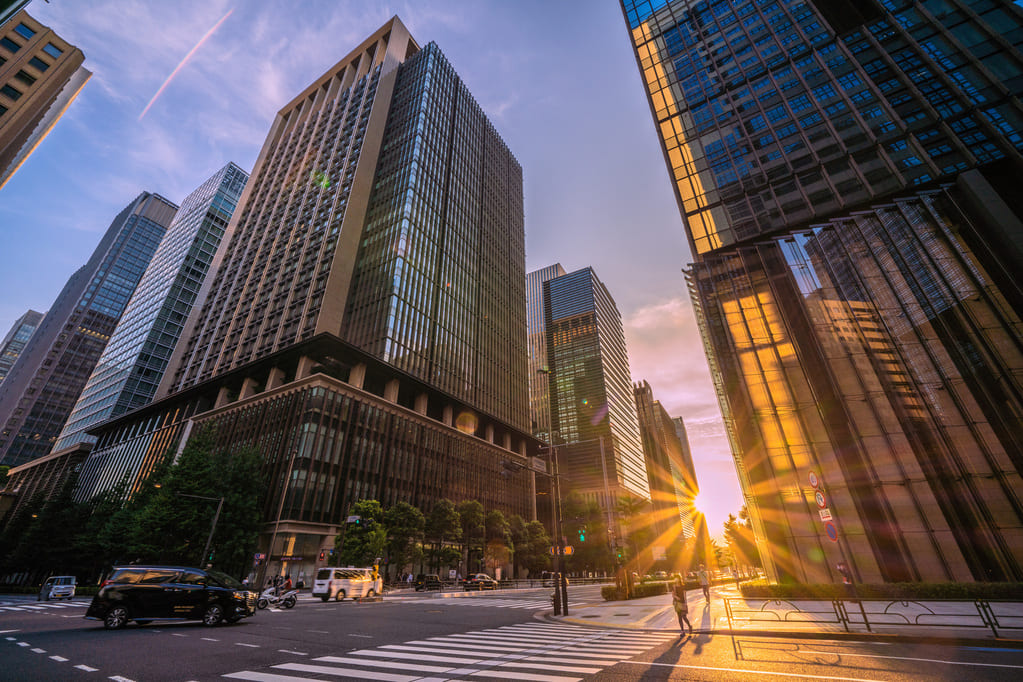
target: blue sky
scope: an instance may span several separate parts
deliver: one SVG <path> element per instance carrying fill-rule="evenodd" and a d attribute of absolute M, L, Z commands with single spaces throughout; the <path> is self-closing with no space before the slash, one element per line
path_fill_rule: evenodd
<path fill-rule="evenodd" d="M 646 379 L 667 410 L 687 423 L 711 534 L 719 535 L 723 521 L 743 504 L 701 343 L 681 272 L 690 256 L 619 6 L 615 0 L 390 2 L 315 0 L 148 0 L 38 0 L 27 7 L 29 13 L 83 51 L 93 77 L 48 137 L 0 193 L 0 228 L 5 256 L 0 278 L 0 337 L 27 308 L 46 311 L 69 275 L 86 261 L 111 219 L 143 189 L 177 202 L 230 160 L 250 171 L 274 116 L 283 105 L 396 13 L 421 45 L 435 40 L 462 77 L 524 168 L 527 264 L 529 271 L 560 261 L 569 272 L 591 264 L 613 295 L 624 318 L 633 379 Z M 229 13 L 225 21 L 194 53 L 147 111 L 146 106 L 197 41 Z"/>

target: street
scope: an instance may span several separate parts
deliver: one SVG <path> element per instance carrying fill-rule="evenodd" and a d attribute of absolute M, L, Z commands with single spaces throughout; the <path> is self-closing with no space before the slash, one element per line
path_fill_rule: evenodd
<path fill-rule="evenodd" d="M 595 627 L 546 619 L 548 589 L 535 589 L 442 596 L 402 591 L 377 603 L 321 602 L 304 595 L 294 610 L 266 610 L 238 624 L 208 628 L 199 623 L 155 623 L 112 632 L 82 618 L 89 598 L 39 604 L 32 596 L 0 596 L 0 680 L 132 680 L 138 682 L 232 679 L 283 682 L 299 680 L 384 680 L 392 682 L 451 679 L 505 679 L 557 682 L 572 680 L 723 680 L 746 679 L 892 680 L 950 679 L 963 680 L 1017 680 L 1023 672 L 1023 649 L 902 643 L 850 642 L 772 637 L 735 637 L 700 632 L 702 602 L 696 598 L 691 605 L 696 636 L 680 638 L 674 630 Z M 599 586 L 570 587 L 570 607 L 599 601 Z"/>

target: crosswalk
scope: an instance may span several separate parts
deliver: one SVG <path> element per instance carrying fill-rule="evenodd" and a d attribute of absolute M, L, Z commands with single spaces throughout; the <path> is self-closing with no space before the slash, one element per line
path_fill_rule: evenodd
<path fill-rule="evenodd" d="M 386 682 L 438 682 L 455 679 L 474 680 L 486 679 L 519 680 L 534 682 L 570 682 L 599 672 L 675 638 L 674 633 L 665 633 L 596 629 L 560 623 L 536 623 L 525 623 L 350 651 L 340 655 L 318 657 L 305 662 L 289 662 L 271 666 L 271 671 L 243 670 L 224 675 L 226 678 L 256 682 L 294 682 L 316 679 L 380 680 Z"/>
<path fill-rule="evenodd" d="M 456 598 L 440 600 L 429 600 L 433 605 L 456 606 L 489 607 L 534 610 L 532 611 L 551 609 L 552 605 L 549 598 L 536 600 L 508 598 L 477 598 Z M 570 602 L 568 607 L 578 606 L 585 602 Z"/>
<path fill-rule="evenodd" d="M 64 610 L 71 608 L 86 608 L 91 604 L 91 599 L 87 600 L 77 600 L 73 599 L 69 601 L 41 601 L 37 602 L 21 601 L 0 601 L 0 611 L 9 611 L 38 612 Z"/>

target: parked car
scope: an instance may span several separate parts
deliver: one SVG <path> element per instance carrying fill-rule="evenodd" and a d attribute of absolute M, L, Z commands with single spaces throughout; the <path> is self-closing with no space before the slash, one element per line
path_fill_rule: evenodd
<path fill-rule="evenodd" d="M 486 574 L 479 573 L 470 575 L 463 580 L 464 591 L 476 590 L 481 591 L 485 589 L 497 590 L 498 586 L 498 582 Z"/>
<path fill-rule="evenodd" d="M 542 587 L 554 587 L 554 572 L 544 571 L 541 575 Z M 566 585 L 570 584 L 569 578 L 566 575 L 565 580 Z"/>
<path fill-rule="evenodd" d="M 439 575 L 430 575 L 421 575 L 415 580 L 414 585 L 415 591 L 442 590 L 442 582 Z"/>
<path fill-rule="evenodd" d="M 44 582 L 37 597 L 37 601 L 43 600 L 48 601 L 51 599 L 61 599 L 65 598 L 69 600 L 75 596 L 76 580 L 75 576 L 51 576 Z"/>
<path fill-rule="evenodd" d="M 225 573 L 212 569 L 205 570 L 191 567 L 130 565 L 115 567 L 110 577 L 102 583 L 85 615 L 87 619 L 102 620 L 106 629 L 122 629 L 130 620 L 143 625 L 155 620 L 202 620 L 207 626 L 214 626 L 222 622 L 232 623 L 256 613 L 257 594 L 247 589 L 238 581 Z"/>
<path fill-rule="evenodd" d="M 654 580 L 668 580 L 671 578 L 666 571 L 660 570 L 662 571 L 656 571 L 653 575 Z"/>
<path fill-rule="evenodd" d="M 373 578 L 373 568 L 335 568 L 325 567 L 317 570 L 311 594 L 325 602 L 331 599 L 341 601 L 348 597 L 354 598 L 372 597 L 383 592 L 382 577 Z"/>

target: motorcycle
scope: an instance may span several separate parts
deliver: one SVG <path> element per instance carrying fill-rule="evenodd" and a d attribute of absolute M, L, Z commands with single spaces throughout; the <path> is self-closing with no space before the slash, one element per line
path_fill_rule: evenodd
<path fill-rule="evenodd" d="M 293 589 L 282 593 L 275 587 L 267 587 L 261 594 L 257 601 L 257 609 L 265 609 L 270 606 L 274 606 L 286 609 L 290 609 L 296 605 L 298 591 Z"/>

